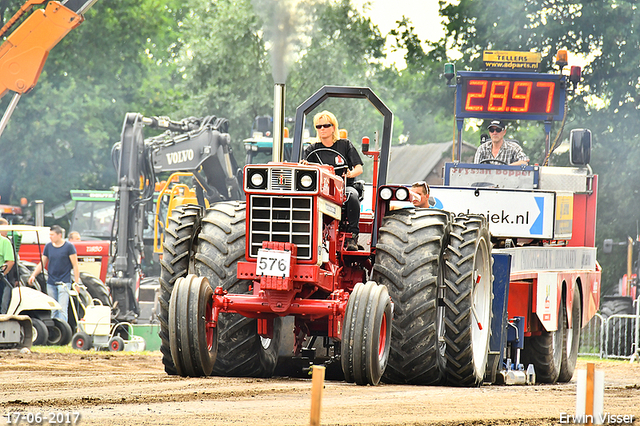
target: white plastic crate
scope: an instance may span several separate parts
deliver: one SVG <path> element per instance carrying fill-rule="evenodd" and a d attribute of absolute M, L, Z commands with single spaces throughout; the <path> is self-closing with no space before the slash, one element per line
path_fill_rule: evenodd
<path fill-rule="evenodd" d="M 86 308 L 84 317 L 80 321 L 81 327 L 87 334 L 95 336 L 106 336 L 110 335 L 111 329 L 111 309 L 109 306 L 93 305 Z"/>

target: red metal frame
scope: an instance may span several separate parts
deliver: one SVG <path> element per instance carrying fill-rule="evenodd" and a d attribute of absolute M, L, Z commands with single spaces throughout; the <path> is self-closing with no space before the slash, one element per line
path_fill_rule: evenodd
<path fill-rule="evenodd" d="M 262 242 L 262 248 L 290 252 L 290 277 L 256 276 L 257 260 L 250 256 L 250 243 L 245 246 L 245 261 L 238 262 L 237 277 L 244 280 L 252 280 L 252 294 L 228 294 L 221 286 L 214 290 L 210 326 L 216 326 L 219 312 L 231 312 L 258 319 L 258 334 L 264 337 L 273 337 L 273 321 L 275 317 L 292 315 L 296 317 L 296 339 L 294 350 L 299 354 L 305 334 L 315 331 L 337 340 L 341 340 L 344 315 L 350 293 L 358 282 L 366 282 L 365 269 L 372 270 L 371 251 L 345 254 L 342 249 L 345 238 L 350 234 L 339 231 L 339 219 L 323 222 L 322 237 L 328 247 L 328 261 L 322 262 L 320 250 L 314 250 L 310 260 L 300 260 L 296 259 L 297 249 L 296 244 L 266 241 Z M 342 179 L 334 174 L 332 166 L 302 165 L 294 163 L 281 163 L 261 166 L 245 166 L 245 179 L 247 179 L 246 167 L 288 167 L 318 169 L 318 187 L 315 192 L 303 194 L 314 197 L 312 225 L 315 229 L 323 218 L 318 205 L 319 196 L 342 207 L 344 198 L 344 184 Z M 297 196 L 289 191 L 280 193 L 247 190 L 247 207 L 246 236 L 250 235 L 250 204 L 252 195 L 268 195 Z M 360 232 L 373 233 L 374 215 L 362 215 L 360 222 Z M 379 151 L 368 151 L 364 154 L 374 157 L 373 177 L 377 178 Z M 321 247 L 317 232 L 313 231 L 313 247 Z M 376 206 L 376 193 L 372 205 Z M 389 336 L 381 336 L 382 342 Z"/>
<path fill-rule="evenodd" d="M 557 306 L 561 306 L 560 302 L 564 299 L 568 322 L 567 326 L 571 328 L 572 320 L 573 290 L 575 285 L 579 286 L 581 300 L 576 302 L 582 303 L 582 326 L 586 325 L 598 310 L 600 298 L 601 266 L 596 262 L 596 270 L 564 271 L 558 271 Z M 525 336 L 540 334 L 544 329 L 536 314 L 536 302 L 538 275 L 536 271 L 512 273 L 509 291 L 508 306 L 509 319 L 519 315 L 525 318 Z M 591 193 L 574 194 L 572 237 L 566 244 L 570 247 L 595 247 L 595 236 L 597 197 L 597 176 L 593 176 Z M 562 318 L 559 314 L 557 318 Z"/>

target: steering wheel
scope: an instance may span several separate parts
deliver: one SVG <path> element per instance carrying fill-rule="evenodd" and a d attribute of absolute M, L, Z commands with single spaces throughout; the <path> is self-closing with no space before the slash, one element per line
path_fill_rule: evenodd
<path fill-rule="evenodd" d="M 501 160 L 493 159 L 485 159 L 479 162 L 481 163 L 478 164 L 492 163 L 496 163 L 504 165 L 509 165 L 509 164 Z"/>
<path fill-rule="evenodd" d="M 331 148 L 319 148 L 311 152 L 307 158 L 307 161 L 309 161 L 310 157 L 315 154 L 315 156 L 317 159 L 319 164 L 324 165 L 326 165 L 325 164 L 317 153 L 323 151 L 327 151 L 336 154 L 343 159 L 345 165 L 334 167 L 334 169 L 346 168 L 348 169 L 347 159 L 339 152 Z"/>

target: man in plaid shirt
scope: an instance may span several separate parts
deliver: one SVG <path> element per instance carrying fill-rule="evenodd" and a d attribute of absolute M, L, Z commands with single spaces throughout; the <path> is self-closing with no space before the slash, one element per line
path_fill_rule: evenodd
<path fill-rule="evenodd" d="M 491 140 L 484 143 L 479 146 L 475 154 L 474 163 L 480 163 L 484 161 L 486 163 L 502 163 L 510 165 L 528 165 L 529 159 L 517 142 L 512 140 L 503 140 L 506 133 L 506 128 L 502 121 L 498 120 L 492 120 L 488 126 Z"/>

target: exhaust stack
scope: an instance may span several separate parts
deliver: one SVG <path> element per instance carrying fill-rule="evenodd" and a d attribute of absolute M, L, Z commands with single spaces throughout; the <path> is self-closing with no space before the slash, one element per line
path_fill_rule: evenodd
<path fill-rule="evenodd" d="M 285 83 L 276 83 L 274 87 L 274 102 L 273 125 L 273 133 L 272 158 L 274 162 L 283 162 L 284 140 L 284 123 L 285 101 Z"/>

